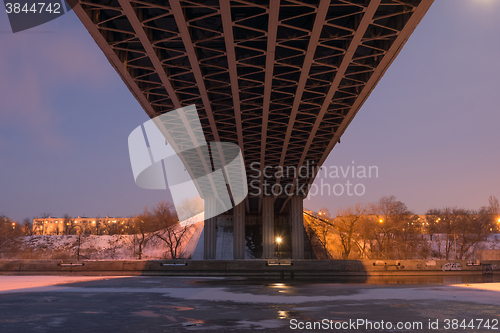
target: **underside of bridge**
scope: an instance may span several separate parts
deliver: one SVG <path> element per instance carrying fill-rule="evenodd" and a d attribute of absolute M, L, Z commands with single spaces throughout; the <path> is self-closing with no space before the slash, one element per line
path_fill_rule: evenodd
<path fill-rule="evenodd" d="M 293 258 L 304 258 L 304 240 L 302 210 L 303 189 L 313 182 L 317 171 L 341 137 L 349 124 L 432 4 L 432 0 L 215 0 L 196 1 L 176 0 L 152 1 L 125 0 L 82 0 L 73 9 L 151 119 L 174 109 L 195 104 L 201 121 L 206 141 L 232 142 L 238 145 L 243 153 L 249 185 L 249 195 L 244 202 L 234 208 L 234 258 L 244 258 L 245 232 L 257 228 L 262 235 L 262 258 L 273 258 L 275 254 L 275 232 L 281 234 Z M 214 236 L 215 218 L 205 221 L 205 258 L 213 258 L 215 243 Z M 282 221 L 284 216 L 288 223 L 278 228 L 274 221 Z M 267 165 L 273 172 L 263 173 Z"/>

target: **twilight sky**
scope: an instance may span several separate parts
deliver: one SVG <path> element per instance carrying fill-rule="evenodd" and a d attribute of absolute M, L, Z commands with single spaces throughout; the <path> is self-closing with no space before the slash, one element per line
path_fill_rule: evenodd
<path fill-rule="evenodd" d="M 325 206 L 332 212 L 358 202 L 373 202 L 385 195 L 394 195 L 416 213 L 424 213 L 428 208 L 454 206 L 476 209 L 486 204 L 490 195 L 500 196 L 500 150 L 500 44 L 498 40 L 500 33 L 500 0 L 436 0 L 399 55 L 373 92 L 325 163 L 326 167 L 378 166 L 378 178 L 364 179 L 353 177 L 322 180 L 330 185 L 350 183 L 364 185 L 365 195 L 317 195 L 305 200 L 304 207 L 315 210 Z M 44 211 L 58 217 L 66 213 L 75 216 L 125 216 L 139 213 L 144 206 L 170 199 L 168 191 L 140 189 L 134 183 L 128 155 L 127 139 L 130 132 L 148 118 L 75 15 L 71 13 L 38 27 L 16 34 L 11 32 L 6 13 L 0 9 L 0 212 L 16 220 L 38 216 Z"/>

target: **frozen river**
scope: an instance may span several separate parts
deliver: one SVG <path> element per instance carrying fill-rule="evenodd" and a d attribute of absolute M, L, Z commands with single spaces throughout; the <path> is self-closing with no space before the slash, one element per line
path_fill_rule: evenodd
<path fill-rule="evenodd" d="M 309 331 L 337 331 L 360 332 L 374 331 L 399 332 L 475 332 L 500 331 L 500 282 L 478 283 L 468 279 L 441 281 L 417 281 L 407 280 L 379 281 L 373 280 L 363 284 L 301 281 L 284 281 L 214 278 L 155 277 L 0 276 L 0 332 L 130 332 L 243 331 L 262 330 L 266 332 Z M 490 277 L 488 281 L 497 281 L 497 277 Z"/>

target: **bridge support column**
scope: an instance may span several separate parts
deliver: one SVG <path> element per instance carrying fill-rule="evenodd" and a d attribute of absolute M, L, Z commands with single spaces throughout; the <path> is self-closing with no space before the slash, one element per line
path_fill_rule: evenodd
<path fill-rule="evenodd" d="M 298 195 L 293 195 L 290 200 L 291 237 L 292 253 L 292 259 L 304 259 L 304 237 L 303 214 L 303 200 L 302 196 Z"/>
<path fill-rule="evenodd" d="M 216 232 L 217 216 L 212 217 L 204 219 L 204 259 L 215 259 L 216 251 Z M 204 206 L 205 216 L 210 216 L 215 215 L 217 205 L 217 201 L 215 197 L 206 197 L 204 201 Z"/>
<path fill-rule="evenodd" d="M 233 212 L 233 259 L 245 259 L 245 208 L 246 210 L 245 200 L 244 200 L 234 207 Z"/>
<path fill-rule="evenodd" d="M 262 215 L 263 237 L 263 252 L 262 259 L 274 259 L 274 244 L 275 246 L 274 237 L 274 196 L 264 196 L 262 200 Z"/>

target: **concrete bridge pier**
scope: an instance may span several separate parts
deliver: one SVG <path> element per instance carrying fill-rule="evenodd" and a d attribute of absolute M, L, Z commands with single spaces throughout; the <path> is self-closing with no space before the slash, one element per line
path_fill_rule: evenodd
<path fill-rule="evenodd" d="M 262 199 L 262 218 L 263 240 L 263 250 L 262 259 L 273 259 L 275 255 L 274 250 L 275 243 L 274 234 L 274 202 L 275 198 L 272 196 L 264 196 Z"/>
<path fill-rule="evenodd" d="M 245 214 L 246 206 L 244 200 L 234 207 L 233 212 L 233 259 L 245 259 Z"/>
<path fill-rule="evenodd" d="M 205 216 L 212 216 L 214 217 L 205 218 L 204 223 L 204 259 L 215 259 L 216 255 L 216 233 L 217 217 L 215 213 L 217 205 L 217 199 L 214 197 L 205 197 L 204 200 L 204 206 Z"/>
<path fill-rule="evenodd" d="M 303 197 L 299 195 L 293 195 L 290 199 L 290 215 L 291 235 L 292 255 L 292 259 L 304 259 L 304 237 L 303 214 Z"/>

